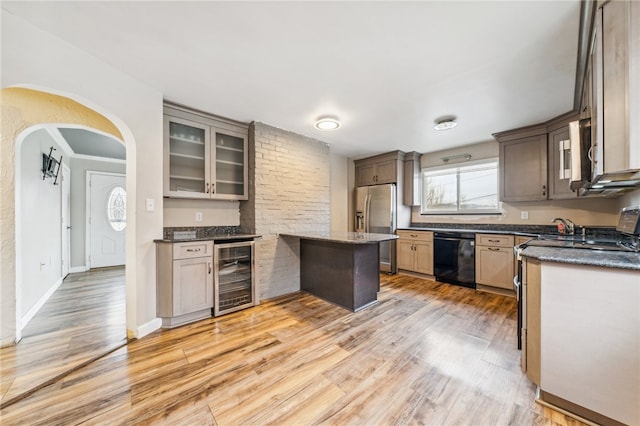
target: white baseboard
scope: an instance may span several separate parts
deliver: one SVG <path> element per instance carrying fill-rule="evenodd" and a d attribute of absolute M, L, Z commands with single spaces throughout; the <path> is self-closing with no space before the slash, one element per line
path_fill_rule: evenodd
<path fill-rule="evenodd" d="M 0 348 L 3 348 L 9 346 L 14 346 L 12 345 L 16 344 L 16 339 L 13 337 L 8 337 L 0 339 Z"/>
<path fill-rule="evenodd" d="M 84 266 L 71 267 L 69 271 L 69 273 L 76 273 L 85 272 L 89 270 L 89 268 L 83 265 Z"/>
<path fill-rule="evenodd" d="M 154 319 L 140 326 L 133 330 L 129 329 L 127 331 L 127 337 L 132 338 L 139 339 L 149 334 L 158 329 L 162 327 L 162 320 L 159 318 L 154 318 Z"/>
<path fill-rule="evenodd" d="M 20 330 L 22 330 L 44 305 L 51 296 L 59 287 L 63 283 L 63 278 L 61 277 L 56 280 L 56 281 L 49 289 L 36 303 L 21 319 L 20 324 Z"/>

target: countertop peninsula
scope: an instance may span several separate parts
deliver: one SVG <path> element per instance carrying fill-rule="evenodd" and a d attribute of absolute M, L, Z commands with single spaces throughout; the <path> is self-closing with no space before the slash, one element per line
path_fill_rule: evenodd
<path fill-rule="evenodd" d="M 279 235 L 287 237 L 295 237 L 303 239 L 323 241 L 339 243 L 358 244 L 369 244 L 378 243 L 384 241 L 393 240 L 399 238 L 395 235 L 391 234 L 348 232 L 298 232 L 296 233 L 280 233 Z"/>

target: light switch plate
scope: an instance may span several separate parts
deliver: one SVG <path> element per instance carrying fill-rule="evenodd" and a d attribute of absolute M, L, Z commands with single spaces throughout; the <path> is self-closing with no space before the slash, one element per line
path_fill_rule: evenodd
<path fill-rule="evenodd" d="M 153 212 L 155 209 L 155 204 L 154 199 L 150 198 L 149 198 L 147 199 L 146 200 L 146 211 L 151 212 Z"/>
<path fill-rule="evenodd" d="M 528 220 L 529 218 L 528 211 L 521 211 L 521 220 Z"/>

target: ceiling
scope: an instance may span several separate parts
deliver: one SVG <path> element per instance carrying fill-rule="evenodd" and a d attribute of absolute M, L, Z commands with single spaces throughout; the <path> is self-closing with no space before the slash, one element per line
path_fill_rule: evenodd
<path fill-rule="evenodd" d="M 84 129 L 70 128 L 58 128 L 58 130 L 76 156 L 77 155 L 82 155 L 96 157 L 103 157 L 120 160 L 126 160 L 126 150 L 124 144 L 113 137 Z"/>
<path fill-rule="evenodd" d="M 491 133 L 545 121 L 572 109 L 577 58 L 580 0 L 544 1 L 477 1 L 345 2 L 205 2 L 130 1 L 112 2 L 2 2 L 3 13 L 12 13 L 57 36 L 162 92 L 167 100 L 240 121 L 257 121 L 329 142 L 333 152 L 357 158 L 392 150 L 431 152 L 491 140 Z M 339 116 L 343 127 L 331 132 L 316 130 L 313 123 L 322 115 Z M 436 119 L 449 115 L 456 115 L 459 126 L 439 133 L 432 128 Z"/>

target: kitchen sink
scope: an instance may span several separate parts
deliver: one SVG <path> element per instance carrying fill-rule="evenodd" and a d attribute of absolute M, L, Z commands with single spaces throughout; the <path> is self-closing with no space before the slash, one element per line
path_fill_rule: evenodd
<path fill-rule="evenodd" d="M 527 246 L 550 247 L 584 249 L 607 251 L 630 251 L 628 248 L 620 245 L 617 240 L 609 239 L 604 240 L 586 239 L 580 236 L 540 235 L 537 240 L 532 240 L 526 243 Z"/>

